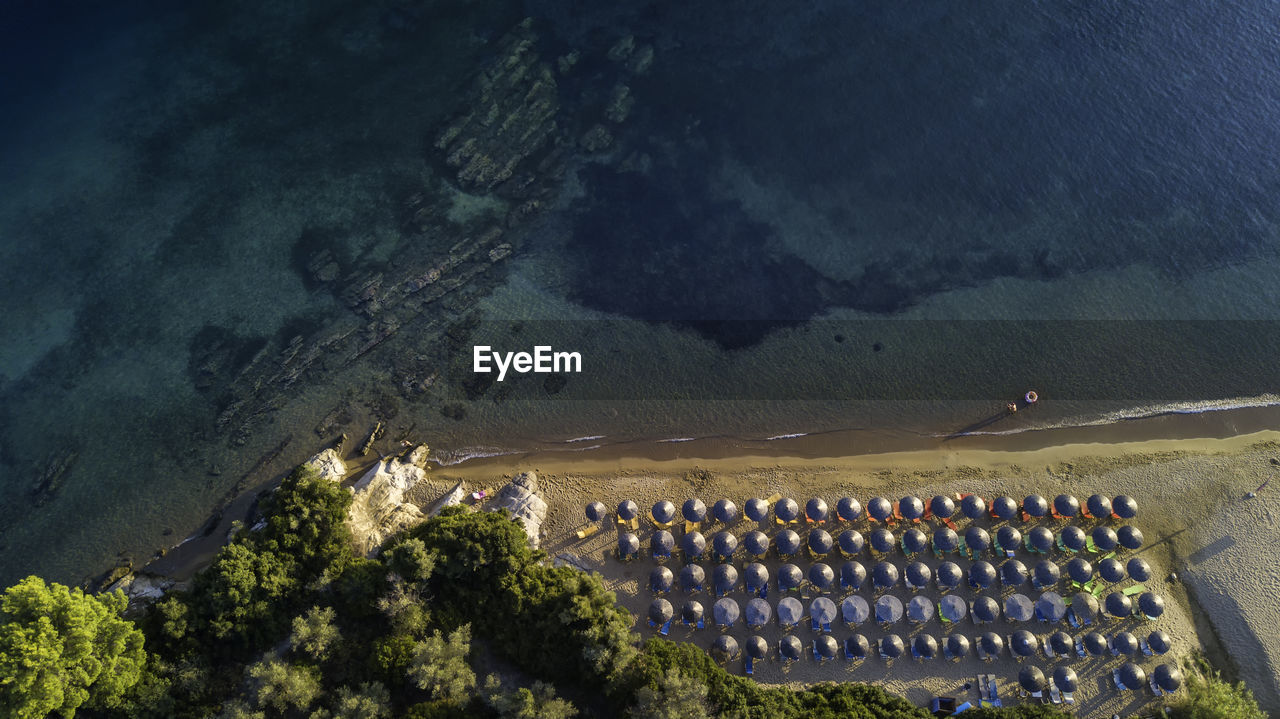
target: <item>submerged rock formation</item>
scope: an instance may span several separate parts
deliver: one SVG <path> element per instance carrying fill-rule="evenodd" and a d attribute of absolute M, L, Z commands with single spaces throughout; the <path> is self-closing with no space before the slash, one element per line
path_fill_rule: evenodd
<path fill-rule="evenodd" d="M 352 488 L 354 498 L 348 513 L 347 523 L 353 534 L 356 552 L 362 556 L 375 557 L 384 541 L 399 532 L 423 521 L 426 517 L 419 507 L 405 499 L 407 493 L 427 475 L 420 463 L 427 457 L 425 445 L 414 450 L 404 461 L 394 458 L 383 460 L 363 476 Z"/>
<path fill-rule="evenodd" d="M 536 549 L 540 543 L 540 529 L 547 512 L 547 504 L 540 494 L 536 473 L 529 471 L 518 475 L 498 492 L 486 507 L 487 511 L 507 510 L 515 520 L 520 521 L 529 537 L 530 543 Z"/>

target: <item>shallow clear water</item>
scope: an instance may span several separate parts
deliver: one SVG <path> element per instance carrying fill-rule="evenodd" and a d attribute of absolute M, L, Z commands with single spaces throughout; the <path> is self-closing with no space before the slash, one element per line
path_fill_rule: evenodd
<path fill-rule="evenodd" d="M 420 3 L 194 3 L 127 10 L 90 2 L 12 4 L 0 18 L 10 82 L 1 88 L 0 188 L 0 484 L 5 504 L 0 581 L 36 570 L 70 582 L 109 565 L 118 551 L 138 560 L 190 533 L 230 492 L 260 484 L 346 431 L 356 447 L 376 420 L 390 427 L 380 452 L 405 439 L 430 441 L 442 460 L 516 448 L 715 436 L 748 440 L 859 427 L 932 441 L 960 431 L 1004 432 L 1273 401 L 1277 306 L 1277 8 L 1264 3 L 1220 3 L 1210 10 L 1047 3 L 949 8 L 828 2 L 782 11 L 770 2 L 634 3 L 621 10 L 594 3 Z M 523 17 L 534 16 L 535 53 L 553 69 L 559 102 L 555 136 L 494 192 L 460 186 L 434 139 L 468 101 L 477 69 L 494 58 L 501 37 Z M 495 224 L 514 251 L 415 313 L 375 314 L 357 304 L 368 279 L 444 257 Z M 584 353 L 584 374 L 481 382 L 470 372 L 470 346 L 484 340 L 509 351 L 543 343 Z M 342 336 L 294 376 L 270 372 L 321 339 Z M 527 198 L 511 187 L 536 178 L 540 208 L 516 223 L 505 218 Z M 1032 412 L 999 418 L 1001 407 L 1033 386 L 1046 398 Z M 635 101 L 620 123 L 605 112 L 621 84 Z M 597 123 L 614 138 L 606 150 L 589 152 L 580 140 Z M 635 51 L 615 50 L 631 34 Z"/>

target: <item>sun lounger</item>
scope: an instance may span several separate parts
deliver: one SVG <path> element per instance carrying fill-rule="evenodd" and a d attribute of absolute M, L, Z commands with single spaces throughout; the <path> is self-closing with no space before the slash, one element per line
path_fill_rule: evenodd
<path fill-rule="evenodd" d="M 1064 702 L 1069 705 L 1074 705 L 1075 701 L 1073 692 L 1062 692 L 1062 697 Z"/>
<path fill-rule="evenodd" d="M 1062 702 L 1061 695 L 1059 691 L 1056 686 L 1051 685 L 1050 690 L 1050 699 L 1053 704 L 1061 704 Z"/>
<path fill-rule="evenodd" d="M 745 676 L 753 676 L 753 660 L 750 656 L 745 659 Z"/>
<path fill-rule="evenodd" d="M 671 620 L 668 620 L 666 623 L 665 622 L 659 631 L 659 635 L 665 636 L 669 635 L 671 624 Z"/>
<path fill-rule="evenodd" d="M 1042 640 L 1042 645 L 1044 653 L 1047 658 L 1052 659 L 1056 657 L 1052 649 L 1049 641 L 1049 637 L 1046 635 Z"/>
<path fill-rule="evenodd" d="M 576 534 L 577 539 L 584 539 L 593 535 L 600 530 L 600 526 L 597 524 L 593 524 L 577 531 Z"/>
<path fill-rule="evenodd" d="M 1147 589 L 1144 584 L 1136 584 L 1123 590 L 1123 595 L 1131 597 L 1146 591 Z"/>
<path fill-rule="evenodd" d="M 1142 638 L 1138 639 L 1139 646 L 1141 650 L 1145 656 L 1153 656 L 1154 653 L 1149 646 L 1146 640 Z"/>
<path fill-rule="evenodd" d="M 987 674 L 986 676 L 990 692 L 992 705 L 996 707 L 1002 707 L 1002 702 L 998 693 L 998 686 L 994 674 Z"/>

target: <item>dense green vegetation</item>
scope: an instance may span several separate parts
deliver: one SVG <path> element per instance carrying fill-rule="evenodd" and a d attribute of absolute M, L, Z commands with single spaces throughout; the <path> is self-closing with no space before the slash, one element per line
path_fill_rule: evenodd
<path fill-rule="evenodd" d="M 767 687 L 728 673 L 696 647 L 653 638 L 642 644 L 631 630 L 634 620 L 594 576 L 547 565 L 545 555 L 530 548 L 521 527 L 502 515 L 453 508 L 390 542 L 376 561 L 353 556 L 344 517 L 351 498 L 346 490 L 298 470 L 263 502 L 264 527 L 239 533 L 186 592 L 172 593 L 139 619 L 140 631 L 119 616 L 125 604 L 120 594 L 92 597 L 32 578 L 8 590 L 0 607 L 0 672 L 16 679 L 0 682 L 4 716 L 39 717 L 51 712 L 103 717 L 375 719 L 478 717 L 563 719 L 598 716 L 656 719 L 671 717 L 918 719 L 928 715 L 904 700 L 865 684 L 823 684 L 801 691 Z M 1045 706 L 968 713 L 973 719 L 1064 716 Z M 1217 688 L 1201 688 L 1211 700 L 1225 703 Z M 1192 712 L 1183 716 L 1196 719 L 1226 715 Z"/>
<path fill-rule="evenodd" d="M 1260 709 L 1252 694 L 1242 682 L 1232 684 L 1227 682 L 1201 658 L 1187 662 L 1185 697 L 1173 709 L 1174 719 L 1267 719 L 1267 714 Z"/>

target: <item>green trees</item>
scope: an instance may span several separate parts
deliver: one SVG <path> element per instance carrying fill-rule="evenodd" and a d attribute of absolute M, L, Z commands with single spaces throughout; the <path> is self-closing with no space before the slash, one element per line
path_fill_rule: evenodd
<path fill-rule="evenodd" d="M 568 701 L 556 697 L 553 686 L 542 682 L 534 682 L 531 688 L 521 687 L 509 692 L 502 689 L 500 681 L 496 675 L 490 675 L 486 678 L 483 697 L 486 704 L 497 713 L 500 719 L 572 719 L 578 715 L 577 709 Z"/>
<path fill-rule="evenodd" d="M 1187 662 L 1185 698 L 1173 707 L 1173 716 L 1177 719 L 1266 719 L 1267 714 L 1261 710 L 1251 691 L 1241 682 L 1231 684 L 1223 680 L 1220 673 L 1210 667 L 1203 659 Z"/>
<path fill-rule="evenodd" d="M 293 620 L 290 641 L 291 648 L 302 653 L 313 660 L 325 659 L 339 639 L 340 633 L 334 623 L 336 614 L 332 607 L 314 607 L 304 615 Z"/>
<path fill-rule="evenodd" d="M 464 704 L 470 699 L 476 683 L 476 677 L 467 660 L 470 649 L 471 634 L 469 625 L 465 625 L 451 632 L 446 639 L 438 630 L 431 636 L 416 644 L 413 657 L 408 670 L 409 679 L 418 688 L 424 690 L 434 699 Z"/>
<path fill-rule="evenodd" d="M 314 669 L 291 664 L 274 657 L 252 665 L 246 673 L 251 686 L 251 694 L 257 707 L 261 709 L 271 708 L 278 714 L 283 714 L 290 709 L 307 709 L 313 704 L 322 691 L 318 674 Z"/>
<path fill-rule="evenodd" d="M 110 707 L 119 705 L 122 695 L 140 679 L 145 659 L 143 635 L 119 616 L 127 604 L 122 592 L 93 597 L 32 576 L 6 590 L 0 601 L 0 714 L 17 719 L 38 719 L 55 711 L 69 717 L 81 706 Z"/>
<path fill-rule="evenodd" d="M 635 703 L 629 708 L 627 716 L 631 719 L 705 719 L 709 717 L 707 703 L 708 690 L 706 684 L 696 678 L 686 677 L 677 670 L 673 668 L 667 670 L 659 679 L 656 686 L 643 686 L 636 694 Z"/>

